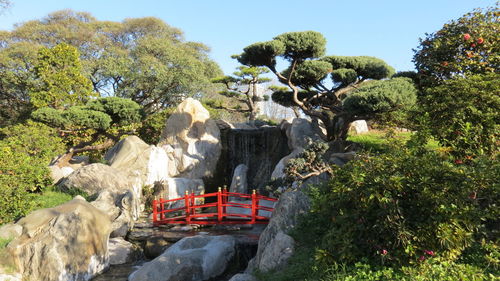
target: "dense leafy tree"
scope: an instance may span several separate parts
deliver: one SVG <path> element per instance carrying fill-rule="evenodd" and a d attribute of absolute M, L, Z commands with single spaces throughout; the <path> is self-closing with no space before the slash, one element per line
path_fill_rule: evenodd
<path fill-rule="evenodd" d="M 29 100 L 29 91 L 33 88 L 35 81 L 35 76 L 32 70 L 35 60 L 36 62 L 38 50 L 40 46 L 25 42 L 19 42 L 10 45 L 0 51 L 0 127 L 4 127 L 11 124 L 15 123 L 19 120 L 28 117 L 31 110 L 31 104 Z M 0 31 L 0 37 L 2 35 Z"/>
<path fill-rule="evenodd" d="M 491 73 L 486 75 L 469 75 L 465 78 L 451 79 L 439 86 L 427 89 L 421 97 L 422 111 L 426 113 L 429 118 L 425 125 L 434 137 L 444 145 L 450 147 L 458 162 L 465 162 L 469 159 L 483 154 L 494 155 L 498 153 L 498 142 L 500 134 L 500 74 Z"/>
<path fill-rule="evenodd" d="M 390 77 L 394 72 L 392 68 L 383 61 L 374 57 L 360 56 L 324 56 L 326 40 L 320 33 L 311 31 L 285 33 L 276 37 L 271 41 L 256 43 L 244 48 L 243 53 L 235 57 L 240 63 L 250 66 L 264 66 L 271 70 L 276 76 L 280 82 L 288 87 L 287 91 L 278 91 L 273 94 L 273 100 L 287 106 L 293 105 L 298 107 L 306 114 L 312 118 L 321 120 L 327 129 L 327 140 L 332 141 L 343 142 L 346 138 L 350 122 L 360 119 L 369 119 L 378 114 L 399 109 L 413 102 L 416 91 L 408 80 L 402 79 L 384 81 L 377 84 L 370 84 L 368 80 L 378 80 Z M 355 98 L 371 91 L 378 86 L 382 86 L 385 82 L 392 84 L 364 99 L 354 98 L 348 99 L 349 95 L 356 93 Z M 277 57 L 281 57 L 289 62 L 289 67 L 281 72 L 276 69 Z M 326 79 L 329 75 L 330 83 Z M 367 106 L 368 101 L 371 105 Z"/>
<path fill-rule="evenodd" d="M 261 77 L 261 75 L 269 72 L 266 68 L 260 67 L 254 67 L 240 66 L 237 71 L 233 73 L 233 76 L 225 76 L 212 79 L 212 82 L 225 84 L 226 90 L 220 92 L 222 95 L 233 98 L 240 103 L 245 104 L 247 108 L 243 109 L 240 107 L 226 107 L 220 106 L 219 109 L 223 109 L 231 111 L 248 112 L 248 120 L 255 120 L 258 112 L 257 102 L 261 101 L 263 98 L 258 96 L 257 85 L 262 83 L 269 82 L 270 78 Z"/>
<path fill-rule="evenodd" d="M 415 51 L 414 61 L 421 80 L 424 86 L 431 86 L 453 77 L 461 77 L 473 74 L 490 73 L 494 72 L 498 73 L 500 68 L 500 39 L 499 2 L 493 7 L 484 10 L 478 9 L 466 14 L 457 20 L 453 20 L 443 26 L 439 31 L 426 35 L 426 38 L 420 40 L 420 44 Z"/>
<path fill-rule="evenodd" d="M 213 86 L 210 79 L 221 74 L 220 67 L 208 57 L 209 50 L 204 44 L 185 41 L 181 31 L 168 25 L 159 19 L 150 17 L 127 19 L 122 22 L 99 21 L 87 13 L 64 10 L 52 13 L 43 19 L 28 21 L 18 25 L 10 32 L 4 31 L 0 32 L 0 57 L 5 53 L 10 54 L 15 46 L 22 43 L 36 50 L 41 46 L 50 48 L 62 42 L 76 47 L 80 53 L 81 62 L 86 75 L 91 80 L 94 90 L 102 95 L 124 97 L 130 98 L 144 106 L 147 111 L 156 111 L 163 107 L 170 106 L 186 95 L 192 95 L 211 90 Z M 9 87 L 16 87 L 19 82 L 19 89 L 13 90 L 24 100 L 24 81 L 17 81 Z M 33 67 L 32 57 L 16 57 L 16 64 L 19 60 L 28 62 L 28 69 Z M 14 71 L 13 67 L 0 65 L 1 73 Z M 17 72 L 11 75 L 21 76 Z"/>
<path fill-rule="evenodd" d="M 92 85 L 90 80 L 84 76 L 82 67 L 80 62 L 78 50 L 74 47 L 65 43 L 61 43 L 50 49 L 43 47 L 38 51 L 38 58 L 35 63 L 33 70 L 34 71 L 36 80 L 30 92 L 30 100 L 34 107 L 38 108 L 49 106 L 55 108 L 62 108 L 74 105 L 79 105 L 83 104 L 91 97 L 96 95 L 92 91 Z"/>
<path fill-rule="evenodd" d="M 129 99 L 114 97 L 106 97 L 89 101 L 85 106 L 75 106 L 60 110 L 48 107 L 38 109 L 32 113 L 32 118 L 37 121 L 47 124 L 52 127 L 57 128 L 62 136 L 66 136 L 72 144 L 65 154 L 64 154 L 56 160 L 56 164 L 62 165 L 68 162 L 75 154 L 85 152 L 105 149 L 110 147 L 119 140 L 121 136 L 132 133 L 138 122 L 142 121 L 142 109 L 138 104 Z"/>
<path fill-rule="evenodd" d="M 29 193 L 39 191 L 52 184 L 48 164 L 52 158 L 64 151 L 64 145 L 56 130 L 37 122 L 29 121 L 25 123 L 7 127 L 0 130 L 2 137 L 0 143 L 0 224 L 8 222 L 25 214 L 30 208 L 30 203 Z"/>

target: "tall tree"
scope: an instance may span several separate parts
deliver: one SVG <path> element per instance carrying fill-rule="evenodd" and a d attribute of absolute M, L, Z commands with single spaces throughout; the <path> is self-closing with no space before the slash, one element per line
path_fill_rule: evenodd
<path fill-rule="evenodd" d="M 34 107 L 38 108 L 47 106 L 59 109 L 75 105 L 84 105 L 89 98 L 96 95 L 93 91 L 91 82 L 88 78 L 84 76 L 82 67 L 80 61 L 78 50 L 74 47 L 65 43 L 61 43 L 50 49 L 44 47 L 39 50 L 37 59 L 33 69 L 35 76 L 35 82 L 30 92 L 30 100 Z"/>
<path fill-rule="evenodd" d="M 292 32 L 281 34 L 270 41 L 255 43 L 244 48 L 243 53 L 235 57 L 241 64 L 249 66 L 264 66 L 274 73 L 279 81 L 288 87 L 289 91 L 278 91 L 273 94 L 273 99 L 285 105 L 295 105 L 312 118 L 321 120 L 325 126 L 327 131 L 326 140 L 341 143 L 346 139 L 350 122 L 360 119 L 370 119 L 378 114 L 395 110 L 414 103 L 416 91 L 411 82 L 406 79 L 400 78 L 384 81 L 374 84 L 368 80 L 379 80 L 391 77 L 394 69 L 378 58 L 363 56 L 324 56 L 325 52 L 326 40 L 320 33 L 312 31 L 304 32 Z M 278 72 L 276 65 L 278 56 L 289 62 L 288 68 Z M 381 87 L 386 83 L 392 83 L 377 91 L 373 88 Z M 374 91 L 366 91 L 365 87 L 369 87 Z M 331 79 L 329 84 L 326 79 L 329 75 Z"/>
<path fill-rule="evenodd" d="M 499 19 L 500 11 L 500 2 L 497 2 L 495 6 L 485 9 L 478 9 L 466 14 L 458 19 L 448 22 L 438 31 L 434 33 L 426 34 L 426 38 L 420 40 L 420 45 L 414 50 L 415 54 L 413 60 L 419 75 L 418 78 L 423 87 L 431 87 L 439 84 L 448 79 L 478 74 L 499 73 L 500 69 L 500 23 Z"/>
<path fill-rule="evenodd" d="M 182 31 L 167 24 L 159 19 L 151 17 L 126 19 L 122 22 L 100 21 L 88 13 L 64 10 L 52 13 L 39 20 L 28 21 L 18 25 L 11 31 L 0 31 L 0 55 L 21 42 L 31 46 L 35 49 L 44 46 L 50 48 L 60 43 L 65 43 L 76 47 L 80 53 L 80 58 L 85 74 L 91 81 L 95 91 L 105 96 L 127 97 L 145 106 L 146 110 L 153 112 L 163 107 L 174 105 L 180 97 L 198 94 L 215 88 L 209 80 L 222 74 L 218 65 L 208 57 L 209 48 L 200 43 L 185 41 Z M 4 70 L 11 71 L 11 67 Z"/>
<path fill-rule="evenodd" d="M 240 66 L 237 71 L 233 73 L 233 76 L 225 76 L 212 79 L 212 82 L 225 84 L 226 90 L 220 92 L 222 95 L 233 98 L 240 103 L 245 104 L 247 108 L 243 110 L 240 106 L 226 107 L 217 107 L 220 109 L 224 109 L 230 111 L 235 111 L 248 113 L 248 120 L 255 120 L 257 116 L 258 110 L 257 103 L 266 98 L 258 96 L 258 85 L 270 81 L 271 79 L 265 77 L 261 77 L 261 75 L 269 72 L 266 68 L 260 67 L 254 67 Z"/>

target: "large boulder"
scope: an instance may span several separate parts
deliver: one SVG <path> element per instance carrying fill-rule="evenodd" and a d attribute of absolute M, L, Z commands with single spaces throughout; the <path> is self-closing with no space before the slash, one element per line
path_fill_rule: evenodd
<path fill-rule="evenodd" d="M 111 227 L 112 231 L 111 232 L 110 237 L 125 237 L 129 230 L 133 228 L 135 220 L 139 218 L 142 209 L 140 199 L 135 192 L 131 190 L 117 191 L 104 190 L 98 195 L 97 199 L 91 202 L 91 204 L 106 214 L 112 222 Z"/>
<path fill-rule="evenodd" d="M 131 184 L 126 175 L 114 168 L 104 164 L 98 163 L 94 163 L 80 168 L 61 181 L 59 186 L 64 189 L 78 189 L 85 192 L 91 196 L 97 196 L 102 190 L 117 191 L 126 190 L 130 188 Z"/>
<path fill-rule="evenodd" d="M 233 173 L 233 177 L 231 183 L 229 191 L 231 192 L 238 193 L 248 193 L 248 188 L 247 177 L 248 167 L 244 164 L 239 164 L 235 169 Z"/>
<path fill-rule="evenodd" d="M 199 236 L 187 237 L 182 239 L 167 249 L 162 255 L 147 263 L 129 276 L 129 281 L 140 281 L 144 280 L 155 281 L 184 280 L 182 281 L 199 280 L 207 280 L 218 276 L 223 273 L 235 254 L 235 239 L 231 236 L 226 235 L 220 236 L 209 236 L 203 235 Z"/>
<path fill-rule="evenodd" d="M 349 129 L 350 133 L 355 134 L 361 134 L 369 132 L 368 124 L 367 124 L 366 120 L 357 120 L 351 123 Z"/>
<path fill-rule="evenodd" d="M 37 210 L 16 223 L 23 228 L 22 235 L 10 242 L 7 248 L 16 266 L 25 279 L 30 280 L 89 280 L 109 266 L 107 248 L 108 240 L 111 229 L 111 223 L 105 214 L 85 201 L 82 197 L 78 196 L 71 201 L 53 208 Z"/>
<path fill-rule="evenodd" d="M 105 158 L 111 167 L 119 170 L 130 178 L 137 178 L 141 185 L 153 185 L 155 182 L 165 180 L 168 176 L 168 158 L 166 152 L 162 149 L 153 145 L 149 145 L 136 136 L 130 136 L 123 139 L 119 142 L 105 154 Z"/>
<path fill-rule="evenodd" d="M 116 265 L 133 262 L 137 260 L 141 257 L 141 251 L 139 247 L 127 241 L 120 237 L 116 237 L 118 238 L 113 238 L 109 239 L 108 247 L 109 251 L 109 263 L 112 265 Z"/>
<path fill-rule="evenodd" d="M 254 270 L 258 270 L 265 272 L 272 270 L 279 270 L 285 266 L 289 258 L 293 254 L 294 244 L 293 239 L 286 234 L 297 224 L 299 216 L 308 211 L 310 207 L 309 197 L 300 191 L 288 191 L 282 194 L 275 208 L 269 223 L 260 236 L 258 244 L 257 255 L 248 263 L 247 272 L 251 272 Z"/>
<path fill-rule="evenodd" d="M 306 148 L 311 141 L 321 141 L 322 139 L 320 134 L 313 124 L 309 120 L 302 118 L 295 118 L 292 122 L 292 124 L 288 126 L 284 126 L 286 129 L 286 134 L 288 138 L 288 144 L 290 149 L 294 150 L 298 148 Z"/>
<path fill-rule="evenodd" d="M 179 105 L 174 113 L 168 118 L 158 146 L 163 148 L 167 152 L 168 158 L 168 169 L 170 177 L 180 177 L 196 179 L 213 176 L 221 152 L 220 131 L 216 123 L 211 119 L 208 111 L 202 106 L 200 102 L 191 98 L 188 98 Z"/>

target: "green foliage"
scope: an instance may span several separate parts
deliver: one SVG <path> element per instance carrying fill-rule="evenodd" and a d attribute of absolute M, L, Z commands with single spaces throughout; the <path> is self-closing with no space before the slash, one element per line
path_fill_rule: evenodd
<path fill-rule="evenodd" d="M 351 264 L 362 259 L 367 259 L 374 264 L 384 264 L 401 265 L 418 263 L 419 259 L 435 255 L 444 260 L 455 260 L 478 239 L 490 239 L 499 235 L 493 225 L 498 222 L 499 212 L 496 206 L 500 195 L 498 187 L 500 168 L 498 162 L 486 159 L 477 160 L 466 166 L 451 163 L 435 152 L 422 152 L 415 156 L 412 151 L 402 147 L 397 147 L 388 153 L 375 157 L 365 156 L 347 163 L 343 168 L 336 168 L 329 184 L 316 189 L 311 193 L 313 204 L 312 211 L 299 231 L 304 231 L 306 236 L 317 235 L 321 241 L 317 255 L 319 260 L 328 264 L 334 262 Z"/>
<path fill-rule="evenodd" d="M 16 97 L 8 104 L 21 108 L 30 100 L 26 89 L 36 88 L 44 85 L 34 85 L 34 74 L 33 65 L 37 58 L 38 48 L 53 47 L 62 42 L 76 47 L 80 55 L 82 74 L 92 81 L 91 88 L 103 96 L 115 96 L 129 98 L 145 107 L 147 112 L 153 112 L 174 105 L 187 96 L 216 91 L 209 80 L 221 74 L 220 67 L 208 57 L 209 48 L 201 43 L 185 41 L 182 31 L 169 25 L 157 18 L 150 17 L 126 19 L 121 22 L 99 21 L 88 13 L 64 10 L 52 13 L 41 19 L 29 21 L 16 25 L 12 31 L 2 33 L 2 45 L 0 49 L 0 89 L 9 88 L 9 93 Z M 0 109 L 7 115 L 18 119 L 17 111 L 1 106 Z M 61 52 L 58 61 L 74 57 L 74 53 Z M 67 80 L 60 77 L 64 83 L 52 85 L 56 92 L 61 90 L 55 86 L 61 85 L 65 87 Z M 54 72 L 51 79 L 55 81 Z M 82 94 L 75 91 L 75 95 Z"/>
<path fill-rule="evenodd" d="M 323 156 L 328 149 L 328 144 L 321 142 L 311 142 L 306 149 L 295 158 L 289 160 L 284 170 L 285 176 L 284 183 L 291 187 L 293 182 L 300 182 L 310 177 L 315 175 L 319 175 L 325 172 L 330 173 L 331 171 L 330 167 L 325 161 Z"/>
<path fill-rule="evenodd" d="M 284 33 L 275 37 L 274 39 L 282 42 L 285 47 L 283 54 L 282 54 L 284 58 L 291 60 L 303 60 L 313 58 L 317 58 L 323 56 L 325 52 L 326 48 L 326 40 L 322 34 L 318 32 L 312 31 L 305 31 L 303 32 L 292 32 Z"/>
<path fill-rule="evenodd" d="M 255 43 L 244 48 L 243 52 L 242 54 L 233 56 L 233 58 L 236 58 L 241 64 L 249 66 L 267 66 L 271 68 L 274 68 L 276 64 L 276 56 L 283 54 L 285 51 L 285 46 L 282 41 L 276 40 Z"/>
<path fill-rule="evenodd" d="M 29 212 L 36 211 L 34 210 L 40 209 L 51 208 L 60 205 L 73 199 L 73 195 L 63 192 L 54 190 L 50 190 L 48 187 L 47 189 L 40 193 L 34 193 L 29 195 L 33 203 L 32 208 Z"/>
<path fill-rule="evenodd" d="M 353 91 L 343 100 L 343 105 L 344 109 L 351 113 L 363 116 L 367 115 L 372 116 L 376 114 L 397 110 L 406 109 L 414 105 L 416 101 L 417 91 L 414 85 L 409 79 L 401 78 L 393 78 L 395 79 L 375 81 L 363 84 L 357 89 Z"/>
<path fill-rule="evenodd" d="M 333 71 L 332 72 L 332 80 L 341 83 L 345 85 L 348 85 L 355 82 L 357 79 L 357 74 L 355 70 L 346 68 L 340 68 Z"/>
<path fill-rule="evenodd" d="M 366 56 L 330 56 L 322 57 L 325 52 L 326 40 L 320 33 L 311 31 L 284 33 L 275 37 L 274 40 L 262 43 L 255 43 L 243 49 L 243 53 L 234 57 L 242 64 L 250 66 L 266 66 L 275 74 L 279 82 L 287 86 L 288 90 L 276 89 L 272 95 L 274 101 L 284 106 L 294 107 L 294 111 L 300 109 L 307 115 L 314 119 L 319 119 L 325 124 L 327 133 L 326 140 L 335 142 L 340 148 L 345 141 L 350 123 L 356 120 L 373 118 L 382 111 L 392 111 L 401 106 L 401 102 L 410 102 L 413 98 L 404 98 L 414 95 L 413 87 L 397 87 L 393 89 L 381 83 L 374 84 L 370 89 L 376 91 L 363 101 L 361 96 L 362 90 L 351 100 L 346 103 L 352 107 L 345 107 L 342 100 L 367 80 L 377 80 L 391 77 L 395 70 L 380 59 Z M 281 72 L 275 69 L 277 56 L 289 61 L 288 67 Z M 331 72 L 332 83 L 326 83 L 325 78 Z M 372 100 L 376 103 L 370 106 L 365 103 Z M 383 89 L 374 89 L 378 86 Z M 403 92 L 410 89 L 409 93 Z"/>
<path fill-rule="evenodd" d="M 233 76 L 229 76 L 219 77 L 211 80 L 214 83 L 220 83 L 224 84 L 226 89 L 218 93 L 232 99 L 228 102 L 233 105 L 228 106 L 224 105 L 224 101 L 220 99 L 217 102 L 213 101 L 210 102 L 210 106 L 215 109 L 220 109 L 232 112 L 243 112 L 248 113 L 248 120 L 255 120 L 258 108 L 255 103 L 260 101 L 263 99 L 258 96 L 257 85 L 270 81 L 271 80 L 260 75 L 270 72 L 266 68 L 253 66 L 252 67 L 244 66 L 240 66 L 237 71 L 233 73 Z M 244 104 L 246 108 L 242 108 L 241 104 Z"/>
<path fill-rule="evenodd" d="M 466 78 L 447 80 L 443 85 L 425 90 L 421 98 L 422 110 L 429 117 L 427 126 L 433 136 L 441 143 L 452 148 L 454 155 L 463 161 L 467 158 L 474 157 L 478 155 L 493 155 L 498 153 L 498 138 L 500 134 L 500 91 L 499 74 L 491 74 L 487 75 L 470 75 Z"/>
<path fill-rule="evenodd" d="M 173 108 L 168 108 L 158 112 L 151 114 L 146 117 L 142 123 L 140 128 L 138 130 L 138 136 L 144 141 L 149 144 L 156 144 L 160 141 L 161 134 L 166 125 L 166 121 L 170 115 L 174 112 L 175 108 L 171 107 Z"/>
<path fill-rule="evenodd" d="M 366 79 L 381 79 L 390 77 L 394 73 L 394 69 L 390 66 L 386 64 L 383 60 L 374 57 L 366 56 L 326 56 L 321 59 L 328 62 L 332 65 L 333 69 L 350 69 L 356 72 L 358 76 L 362 77 Z M 334 82 L 342 82 L 340 81 L 336 81 L 333 76 Z"/>
<path fill-rule="evenodd" d="M 112 124 L 117 124 L 122 126 L 127 125 L 141 121 L 142 117 L 142 109 L 140 105 L 130 99 L 126 99 L 117 97 L 106 97 L 93 100 L 87 103 L 86 108 L 91 110 L 103 112 L 104 113 L 111 117 Z"/>
<path fill-rule="evenodd" d="M 31 71 L 33 62 L 36 61 L 39 45 L 22 42 L 16 42 L 4 48 L 0 48 L 0 92 L 2 93 L 0 96 L 0 127 L 11 125 L 21 121 L 28 117 L 31 110 L 31 105 L 29 101 L 29 90 L 33 87 L 35 79 L 33 71 Z"/>
<path fill-rule="evenodd" d="M 315 60 L 308 60 L 296 66 L 295 70 L 292 74 L 292 81 L 294 84 L 301 85 L 302 88 L 307 89 L 321 82 L 331 71 L 331 65 L 327 62 Z M 281 73 L 286 77 L 290 76 L 291 69 L 289 68 Z"/>
<path fill-rule="evenodd" d="M 38 58 L 35 63 L 33 70 L 36 78 L 35 84 L 31 90 L 30 95 L 31 102 L 36 108 L 45 107 L 62 108 L 74 105 L 84 104 L 90 97 L 95 95 L 92 91 L 92 83 L 83 73 L 83 69 L 80 62 L 78 49 L 65 43 L 61 43 L 50 49 L 48 48 L 41 48 L 38 53 Z"/>
<path fill-rule="evenodd" d="M 426 39 L 420 39 L 420 44 L 415 51 L 414 61 L 421 80 L 422 86 L 431 86 L 435 84 L 454 77 L 462 77 L 474 74 L 485 74 L 499 71 L 500 53 L 500 36 L 498 30 L 500 29 L 499 12 L 499 5 L 498 1 L 495 6 L 485 10 L 477 9 L 472 12 L 466 14 L 457 20 L 453 20 L 446 24 L 438 31 L 434 33 L 426 34 Z"/>
<path fill-rule="evenodd" d="M 28 123 L 5 128 L 0 131 L 5 136 L 0 141 L 0 180 L 0 224 L 10 221 L 25 214 L 29 210 L 32 203 L 27 192 L 39 191 L 52 184 L 47 166 L 52 158 L 63 151 L 64 146 L 54 130 L 42 124 L 29 121 Z"/>

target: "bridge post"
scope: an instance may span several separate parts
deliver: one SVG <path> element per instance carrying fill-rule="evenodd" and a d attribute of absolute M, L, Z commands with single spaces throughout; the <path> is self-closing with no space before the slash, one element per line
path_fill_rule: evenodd
<path fill-rule="evenodd" d="M 158 200 L 154 199 L 152 205 L 153 203 L 153 225 L 156 226 L 157 220 L 157 201 Z"/>
<path fill-rule="evenodd" d="M 255 224 L 256 218 L 256 210 L 258 202 L 257 201 L 256 191 L 257 190 L 253 189 L 251 199 L 252 203 L 251 204 L 251 224 Z"/>
<path fill-rule="evenodd" d="M 189 224 L 190 224 L 191 220 L 190 215 L 190 203 L 189 192 L 187 191 L 185 191 L 185 195 L 184 197 L 185 201 L 185 205 L 186 211 L 185 209 L 186 223 Z"/>
<path fill-rule="evenodd" d="M 219 223 L 223 222 L 222 221 L 223 216 L 222 211 L 222 196 L 221 189 L 219 186 L 217 194 L 217 218 Z"/>
<path fill-rule="evenodd" d="M 227 189 L 225 186 L 223 189 L 222 203 L 223 201 L 223 213 L 226 214 L 226 205 L 228 201 Z"/>

